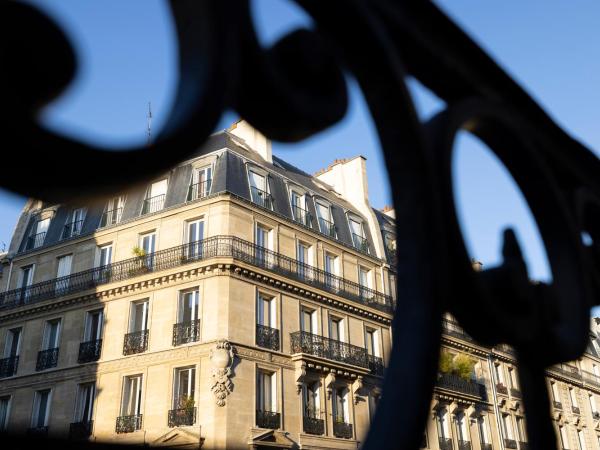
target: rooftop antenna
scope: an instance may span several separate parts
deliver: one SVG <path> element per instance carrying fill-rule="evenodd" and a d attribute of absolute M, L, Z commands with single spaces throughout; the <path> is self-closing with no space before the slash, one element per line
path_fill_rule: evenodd
<path fill-rule="evenodd" d="M 147 144 L 150 145 L 151 139 L 151 133 L 152 117 L 151 102 L 148 102 L 147 124 Z"/>

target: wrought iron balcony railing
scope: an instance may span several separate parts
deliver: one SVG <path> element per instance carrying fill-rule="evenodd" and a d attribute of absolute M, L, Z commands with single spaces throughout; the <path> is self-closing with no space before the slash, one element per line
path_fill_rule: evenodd
<path fill-rule="evenodd" d="M 518 448 L 517 443 L 517 441 L 513 439 L 506 439 L 505 437 L 504 442 L 504 444 L 505 448 L 510 449 L 516 449 Z"/>
<path fill-rule="evenodd" d="M 195 424 L 196 420 L 197 409 L 195 406 L 190 408 L 183 408 L 170 410 L 168 414 L 168 427 L 187 426 L 191 426 Z"/>
<path fill-rule="evenodd" d="M 582 374 L 577 367 L 572 366 L 567 364 L 561 364 L 559 365 L 555 365 L 548 368 L 548 372 L 554 372 L 560 375 L 564 376 L 578 380 L 583 380 Z"/>
<path fill-rule="evenodd" d="M 40 426 L 38 427 L 33 427 L 27 428 L 26 433 L 28 436 L 39 437 L 46 437 L 48 434 L 48 426 Z"/>
<path fill-rule="evenodd" d="M 311 228 L 311 215 L 309 211 L 298 206 L 292 204 L 292 211 L 294 220 L 307 227 Z"/>
<path fill-rule="evenodd" d="M 83 227 L 84 220 L 82 218 L 81 220 L 73 221 L 69 223 L 65 224 L 62 234 L 62 239 L 64 239 L 80 235 Z"/>
<path fill-rule="evenodd" d="M 256 324 L 256 345 L 265 348 L 277 351 L 280 349 L 280 333 L 279 329 L 273 328 L 264 325 Z"/>
<path fill-rule="evenodd" d="M 193 342 L 197 342 L 200 338 L 200 326 L 201 322 L 199 318 L 198 320 L 177 323 L 173 325 L 173 338 L 172 342 L 173 346 L 177 346 Z"/>
<path fill-rule="evenodd" d="M 93 426 L 93 421 L 83 421 L 75 422 L 70 424 L 69 433 L 69 438 L 75 440 L 81 440 L 89 438 L 92 434 Z"/>
<path fill-rule="evenodd" d="M 443 333 L 457 338 L 472 342 L 475 341 L 466 333 L 464 331 L 456 321 L 443 318 L 442 321 L 442 327 Z"/>
<path fill-rule="evenodd" d="M 493 447 L 491 443 L 480 443 L 481 450 L 493 450 Z"/>
<path fill-rule="evenodd" d="M 440 437 L 438 440 L 440 450 L 453 450 L 452 441 L 452 439 L 450 438 L 446 438 Z"/>
<path fill-rule="evenodd" d="M 508 389 L 505 385 L 501 383 L 497 383 L 496 386 L 496 391 L 499 393 L 506 395 L 508 395 Z"/>
<path fill-rule="evenodd" d="M 581 370 L 581 374 L 584 382 L 593 384 L 597 387 L 600 387 L 600 377 L 595 374 L 594 373 L 583 370 Z"/>
<path fill-rule="evenodd" d="M 119 434 L 124 433 L 130 433 L 141 429 L 143 416 L 141 413 L 137 415 L 119 416 L 116 420 L 116 427 L 115 431 Z"/>
<path fill-rule="evenodd" d="M 471 443 L 470 441 L 462 440 L 458 440 L 457 442 L 458 446 L 458 450 L 471 450 Z"/>
<path fill-rule="evenodd" d="M 97 361 L 100 359 L 101 350 L 102 346 L 102 338 L 97 340 L 89 341 L 80 343 L 78 357 L 78 363 L 85 363 Z"/>
<path fill-rule="evenodd" d="M 510 393 L 512 397 L 521 398 L 522 396 L 521 392 L 519 389 L 515 388 L 510 388 Z"/>
<path fill-rule="evenodd" d="M 47 232 L 42 232 L 35 234 L 28 237 L 26 242 L 25 249 L 25 250 L 29 250 L 37 248 L 43 245 L 45 239 L 46 233 Z"/>
<path fill-rule="evenodd" d="M 368 241 L 365 237 L 354 233 L 352 233 L 352 239 L 354 247 L 361 251 L 362 252 L 367 253 L 369 252 L 369 248 Z"/>
<path fill-rule="evenodd" d="M 163 209 L 165 201 L 166 194 L 162 194 L 152 197 L 146 198 L 143 203 L 141 214 L 143 215 L 159 211 Z"/>
<path fill-rule="evenodd" d="M 339 418 L 334 417 L 333 426 L 333 433 L 335 437 L 347 439 L 353 439 L 353 428 L 352 424 L 346 422 Z"/>
<path fill-rule="evenodd" d="M 521 450 L 529 450 L 529 444 L 526 442 L 520 441 L 518 442 L 519 448 Z"/>
<path fill-rule="evenodd" d="M 572 406 L 572 412 L 575 414 L 579 414 L 577 415 L 581 414 L 580 409 L 580 408 L 576 406 Z"/>
<path fill-rule="evenodd" d="M 25 288 L 15 289 L 0 293 L 0 309 L 13 308 L 83 291 L 96 288 L 100 285 L 121 281 L 152 272 L 160 271 L 211 258 L 222 257 L 229 257 L 304 283 L 387 313 L 392 313 L 394 305 L 392 297 L 309 265 L 301 263 L 294 259 L 255 245 L 239 238 L 230 236 L 216 236 L 209 238 L 154 252 L 142 257 L 135 257 L 115 263 L 30 285 Z"/>
<path fill-rule="evenodd" d="M 142 353 L 146 351 L 148 347 L 149 330 L 142 330 L 140 331 L 134 332 L 126 334 L 124 337 L 123 355 L 127 356 L 133 354 Z"/>
<path fill-rule="evenodd" d="M 383 358 L 368 354 L 367 356 L 369 369 L 373 375 L 382 376 L 384 375 L 384 371 Z"/>
<path fill-rule="evenodd" d="M 457 375 L 449 373 L 438 374 L 436 385 L 438 388 L 450 390 L 455 392 L 477 397 L 484 400 L 488 398 L 486 393 L 485 385 L 472 380 L 467 380 Z"/>
<path fill-rule="evenodd" d="M 280 413 L 269 411 L 256 410 L 256 423 L 259 428 L 274 429 L 280 429 L 281 418 Z"/>
<path fill-rule="evenodd" d="M 366 348 L 364 348 L 303 331 L 299 331 L 291 333 L 291 353 L 303 353 L 327 359 L 365 368 L 369 367 Z"/>
<path fill-rule="evenodd" d="M 120 223 L 122 217 L 123 207 L 119 207 L 119 208 L 108 210 L 103 213 L 101 218 L 99 227 L 101 228 Z"/>
<path fill-rule="evenodd" d="M 196 183 L 190 185 L 188 191 L 187 201 L 191 201 L 207 197 L 210 193 L 212 183 L 212 179 L 208 179 L 202 182 Z"/>
<path fill-rule="evenodd" d="M 558 409 L 562 409 L 562 403 L 558 401 L 553 401 L 553 404 L 554 408 Z"/>
<path fill-rule="evenodd" d="M 321 233 L 322 233 L 332 238 L 336 238 L 336 235 L 335 224 L 332 222 L 323 218 L 319 218 L 318 220 Z"/>
<path fill-rule="evenodd" d="M 36 371 L 40 371 L 55 367 L 57 366 L 59 350 L 58 346 L 55 348 L 49 349 L 38 352 L 37 360 L 36 365 Z"/>
<path fill-rule="evenodd" d="M 12 356 L 6 358 L 0 359 L 0 379 L 12 376 L 16 374 L 18 365 L 19 357 L 18 355 Z"/>
<path fill-rule="evenodd" d="M 266 209 L 273 210 L 273 198 L 269 192 L 251 186 L 251 196 L 252 202 Z"/>
<path fill-rule="evenodd" d="M 315 435 L 323 435 L 325 432 L 325 424 L 324 420 L 318 418 L 305 415 L 303 417 L 303 429 L 305 433 Z"/>

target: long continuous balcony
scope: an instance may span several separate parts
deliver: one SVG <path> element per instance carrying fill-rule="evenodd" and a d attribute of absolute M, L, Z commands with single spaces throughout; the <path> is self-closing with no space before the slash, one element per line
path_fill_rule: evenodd
<path fill-rule="evenodd" d="M 473 342 L 473 338 L 465 332 L 456 321 L 443 318 L 442 321 L 442 327 L 443 333 L 454 337 L 468 341 Z"/>
<path fill-rule="evenodd" d="M 300 262 L 294 259 L 258 246 L 236 237 L 228 236 L 216 236 L 206 239 L 154 252 L 142 257 L 135 257 L 115 263 L 30 285 L 25 288 L 9 290 L 0 294 L 0 309 L 9 309 L 96 288 L 101 285 L 129 279 L 151 272 L 157 272 L 199 261 L 220 257 L 228 257 L 310 285 L 314 287 L 379 310 L 392 314 L 394 303 L 390 296 Z"/>
<path fill-rule="evenodd" d="M 0 379 L 12 376 L 16 374 L 19 360 L 19 356 L 11 356 L 6 358 L 0 359 Z"/>
<path fill-rule="evenodd" d="M 439 374 L 437 379 L 436 386 L 441 389 L 444 389 L 458 393 L 476 397 L 486 400 L 487 396 L 484 385 L 478 382 L 471 380 L 467 380 L 451 373 L 446 373 L 444 374 Z"/>
<path fill-rule="evenodd" d="M 594 373 L 583 370 L 581 370 L 581 374 L 584 382 L 592 384 L 596 386 L 596 387 L 600 387 L 600 377 L 595 374 Z"/>

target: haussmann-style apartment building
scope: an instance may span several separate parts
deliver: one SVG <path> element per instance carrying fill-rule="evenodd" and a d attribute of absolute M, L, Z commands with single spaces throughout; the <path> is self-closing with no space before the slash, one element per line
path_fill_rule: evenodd
<path fill-rule="evenodd" d="M 181 448 L 320 449 L 357 449 L 366 435 L 382 392 L 383 373 L 391 350 L 391 323 L 395 302 L 395 237 L 393 209 L 377 210 L 369 205 L 365 158 L 338 160 L 312 177 L 271 154 L 271 143 L 241 120 L 227 130 L 213 135 L 196 155 L 145 186 L 88 204 L 53 205 L 29 199 L 18 221 L 8 252 L 0 260 L 0 430 L 63 438 Z M 447 370 L 439 375 L 421 447 L 444 450 L 528 449 L 515 357 L 509 347 L 487 348 L 476 344 L 449 315 L 444 320 L 443 351 L 455 359 L 468 354 L 473 368 L 467 378 Z M 578 361 L 548 370 L 548 383 L 560 449 L 599 450 L 600 416 L 595 395 L 600 395 L 600 349 L 596 341 L 600 328 L 593 320 L 589 351 Z"/>

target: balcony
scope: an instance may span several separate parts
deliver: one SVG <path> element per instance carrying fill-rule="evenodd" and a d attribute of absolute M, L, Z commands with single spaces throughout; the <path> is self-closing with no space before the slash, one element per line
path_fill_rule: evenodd
<path fill-rule="evenodd" d="M 445 373 L 443 374 L 439 374 L 436 384 L 437 388 L 449 390 L 454 392 L 476 397 L 480 399 L 486 400 L 487 396 L 484 385 L 472 380 L 467 380 L 451 373 Z"/>
<path fill-rule="evenodd" d="M 474 342 L 473 338 L 469 335 L 463 331 L 462 327 L 454 320 L 442 319 L 442 325 L 443 333 L 467 341 Z"/>
<path fill-rule="evenodd" d="M 43 438 L 47 437 L 48 433 L 48 426 L 41 426 L 39 427 L 33 427 L 27 428 L 26 433 L 29 436 L 31 436 L 39 438 Z"/>
<path fill-rule="evenodd" d="M 334 417 L 333 426 L 333 432 L 334 436 L 338 438 L 351 439 L 353 438 L 353 429 L 352 424 L 347 423 L 340 419 Z"/>
<path fill-rule="evenodd" d="M 256 423 L 259 428 L 274 429 L 280 429 L 280 413 L 267 411 L 256 410 Z"/>
<path fill-rule="evenodd" d="M 80 343 L 79 350 L 78 359 L 78 363 L 85 363 L 97 361 L 100 359 L 101 350 L 102 346 L 102 338 L 97 340 L 89 341 Z"/>
<path fill-rule="evenodd" d="M 10 377 L 16 374 L 19 360 L 19 356 L 12 356 L 6 358 L 0 359 L 0 379 Z"/>
<path fill-rule="evenodd" d="M 99 227 L 102 228 L 120 223 L 122 217 L 123 207 L 120 207 L 115 209 L 109 210 L 104 212 L 101 218 Z"/>
<path fill-rule="evenodd" d="M 575 414 L 579 414 L 577 415 L 581 414 L 580 409 L 580 408 L 576 406 L 572 406 L 572 412 Z"/>
<path fill-rule="evenodd" d="M 76 440 L 84 440 L 88 438 L 92 435 L 93 425 L 93 421 L 85 421 L 75 422 L 70 424 L 69 433 L 69 439 Z"/>
<path fill-rule="evenodd" d="M 189 186 L 188 192 L 187 201 L 191 201 L 207 197 L 210 193 L 212 183 L 212 179 L 207 179 L 205 181 L 193 184 Z"/>
<path fill-rule="evenodd" d="M 529 446 L 527 442 L 518 441 L 519 449 L 522 450 L 529 450 Z"/>
<path fill-rule="evenodd" d="M 307 210 L 295 205 L 292 205 L 292 211 L 294 220 L 299 223 L 306 227 L 311 227 L 311 215 Z"/>
<path fill-rule="evenodd" d="M 358 249 L 358 250 L 362 252 L 367 253 L 369 252 L 369 247 L 367 239 L 363 236 L 352 233 L 352 239 L 354 247 Z"/>
<path fill-rule="evenodd" d="M 493 447 L 491 443 L 480 443 L 481 450 L 493 450 Z"/>
<path fill-rule="evenodd" d="M 439 441 L 439 446 L 440 450 L 453 450 L 452 439 L 450 438 L 444 438 L 440 437 L 438 441 Z"/>
<path fill-rule="evenodd" d="M 144 201 L 141 214 L 143 215 L 159 211 L 163 209 L 165 201 L 166 194 L 162 194 L 152 197 L 146 198 Z"/>
<path fill-rule="evenodd" d="M 508 395 L 508 389 L 505 385 L 501 383 L 497 383 L 496 386 L 496 391 L 501 394 Z"/>
<path fill-rule="evenodd" d="M 273 210 L 273 198 L 269 192 L 265 191 L 257 188 L 251 185 L 251 194 L 252 202 L 266 209 Z"/>
<path fill-rule="evenodd" d="M 47 232 L 42 232 L 30 236 L 28 237 L 26 243 L 24 251 L 25 250 L 31 250 L 39 247 L 43 245 L 45 239 L 46 233 Z"/>
<path fill-rule="evenodd" d="M 521 398 L 522 396 L 521 391 L 518 389 L 514 388 L 510 388 L 510 393 L 512 397 Z"/>
<path fill-rule="evenodd" d="M 318 220 L 321 233 L 325 234 L 325 235 L 335 239 L 336 238 L 336 234 L 335 227 L 334 223 L 323 218 L 319 218 Z"/>
<path fill-rule="evenodd" d="M 103 266 L 34 284 L 24 288 L 15 289 L 0 293 L 0 309 L 10 309 L 88 290 L 95 289 L 101 285 L 127 280 L 151 272 L 157 272 L 212 258 L 227 257 L 252 265 L 331 293 L 387 313 L 393 312 L 394 302 L 390 296 L 337 276 L 278 253 L 257 246 L 252 243 L 233 236 L 217 236 L 151 253 L 142 258 L 135 257 Z"/>
<path fill-rule="evenodd" d="M 83 227 L 84 220 L 82 219 L 65 224 L 62 234 L 62 239 L 66 239 L 72 237 L 80 235 Z"/>
<path fill-rule="evenodd" d="M 126 356 L 128 355 L 142 353 L 146 351 L 148 347 L 149 329 L 140 331 L 129 333 L 124 336 L 124 340 L 123 355 Z"/>
<path fill-rule="evenodd" d="M 471 443 L 470 441 L 462 440 L 458 440 L 457 442 L 458 446 L 458 450 L 471 450 Z"/>
<path fill-rule="evenodd" d="M 505 448 L 510 449 L 517 449 L 517 441 L 513 439 L 506 439 L 505 437 L 504 442 L 504 444 Z"/>
<path fill-rule="evenodd" d="M 280 347 L 280 333 L 278 329 L 263 325 L 257 324 L 256 327 L 256 345 L 265 348 L 276 351 L 279 351 Z"/>
<path fill-rule="evenodd" d="M 117 434 L 134 432 L 141 429 L 142 425 L 142 421 L 143 415 L 139 414 L 137 415 L 119 416 L 116 420 L 116 428 L 115 430 Z"/>
<path fill-rule="evenodd" d="M 168 427 L 191 426 L 195 424 L 196 420 L 197 409 L 195 406 L 190 408 L 183 408 L 170 410 L 168 414 Z"/>
<path fill-rule="evenodd" d="M 582 380 L 584 378 L 578 368 L 567 364 L 561 364 L 559 365 L 552 366 L 548 369 L 550 372 L 554 372 L 560 375 L 564 376 L 578 380 Z"/>
<path fill-rule="evenodd" d="M 594 373 L 583 370 L 581 372 L 583 380 L 587 383 L 590 383 L 596 386 L 596 387 L 600 387 L 600 377 L 599 377 L 595 374 Z"/>
<path fill-rule="evenodd" d="M 291 333 L 291 354 L 303 353 L 330 360 L 365 368 L 369 368 L 366 349 L 339 341 L 327 338 L 314 334 L 301 331 Z"/>
<path fill-rule="evenodd" d="M 563 410 L 562 409 L 562 403 L 558 401 L 553 401 L 553 404 L 554 408 L 559 409 Z"/>
<path fill-rule="evenodd" d="M 59 350 L 59 347 L 45 350 L 38 352 L 37 360 L 36 365 L 36 371 L 40 371 L 55 367 L 57 366 Z"/>
<path fill-rule="evenodd" d="M 600 420 L 600 412 L 596 411 L 593 411 L 592 414 L 593 419 L 598 420 Z"/>
<path fill-rule="evenodd" d="M 383 359 L 379 357 L 370 354 L 366 357 L 368 357 L 368 367 L 371 373 L 371 374 L 382 377 L 384 373 L 384 370 Z"/>
<path fill-rule="evenodd" d="M 315 435 L 323 435 L 325 432 L 325 423 L 323 419 L 318 418 L 304 415 L 303 418 L 303 429 L 305 433 Z"/>
<path fill-rule="evenodd" d="M 200 319 L 186 322 L 175 323 L 173 327 L 173 336 L 172 345 L 177 346 L 193 342 L 197 342 L 200 337 Z"/>

